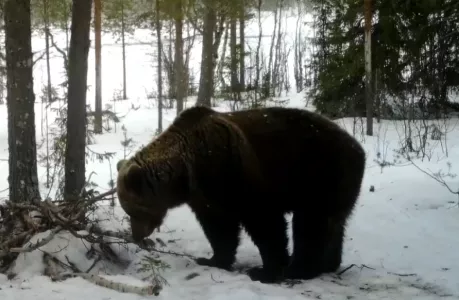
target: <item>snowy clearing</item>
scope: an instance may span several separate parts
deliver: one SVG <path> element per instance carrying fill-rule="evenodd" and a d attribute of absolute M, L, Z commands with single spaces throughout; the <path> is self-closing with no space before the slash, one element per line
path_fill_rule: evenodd
<path fill-rule="evenodd" d="M 170 300 L 187 299 L 223 300 L 228 299 L 263 299 L 270 300 L 291 299 L 459 299 L 459 198 L 420 170 L 448 172 L 448 162 L 452 163 L 450 171 L 453 175 L 459 172 L 459 140 L 458 119 L 447 120 L 447 158 L 444 143 L 428 140 L 429 159 L 415 160 L 416 166 L 400 158 L 395 164 L 382 169 L 375 160 L 393 162 L 403 131 L 403 121 L 385 121 L 375 125 L 375 137 L 363 137 L 357 134 L 367 152 L 367 169 L 358 205 L 348 227 L 342 269 L 355 265 L 340 275 L 324 275 L 316 279 L 295 284 L 267 285 L 251 281 L 241 270 L 261 263 L 257 249 L 245 235 L 239 248 L 234 273 L 199 266 L 187 257 L 162 254 L 161 258 L 171 266 L 162 274 L 168 283 L 157 298 Z M 103 47 L 103 103 L 113 105 L 116 112 L 125 117 L 109 132 L 96 137 L 96 142 L 89 147 L 96 152 L 117 152 L 110 166 L 108 162 L 88 161 L 87 175 L 95 171 L 91 179 L 97 183 L 101 192 L 109 190 L 108 180 L 117 177 L 115 163 L 124 156 L 122 124 L 127 128 L 127 135 L 135 141 L 135 149 L 152 140 L 157 124 L 155 101 L 144 98 L 155 84 L 155 71 L 152 67 L 149 45 L 133 45 L 128 47 L 128 89 L 131 100 L 115 102 L 109 101 L 120 86 L 121 79 L 120 47 L 112 44 L 109 35 L 102 40 L 108 45 Z M 20 255 L 13 271 L 18 275 L 15 279 L 9 281 L 5 275 L 0 275 L 0 299 L 74 300 L 83 298 L 128 300 L 148 298 L 133 294 L 121 293 L 97 286 L 80 278 L 74 278 L 55 283 L 43 275 L 42 251 L 37 250 L 31 253 Z M 185 206 L 170 212 L 160 233 L 153 234 L 153 238 L 159 238 L 167 244 L 162 250 L 188 254 L 193 256 L 210 255 L 210 247 L 193 214 Z M 125 269 L 105 263 L 98 263 L 91 272 L 113 280 L 140 286 L 147 285 L 142 279 L 146 275 L 138 271 L 138 265 L 145 253 L 133 246 L 128 248 L 119 247 L 119 254 L 129 263 Z M 95 258 L 86 258 L 86 244 L 69 235 L 60 234 L 40 250 L 53 253 L 64 261 L 69 260 L 83 270 L 87 270 L 93 263 Z M 8 154 L 6 106 L 0 106 L 0 140 L 5 146 L 2 150 L 0 164 L 2 181 L 0 198 L 7 199 Z M 124 213 L 118 205 L 113 208 L 107 205 L 101 207 L 97 213 L 106 229 L 128 228 Z M 35 91 L 38 95 L 45 78 L 43 61 L 35 66 Z M 292 93 L 285 97 L 290 107 L 304 107 L 304 94 Z M 36 103 L 37 142 L 41 143 L 44 137 L 40 127 L 42 119 L 42 104 Z M 88 84 L 92 86 L 94 81 L 94 51 L 90 50 Z M 62 78 L 62 60 L 56 57 L 51 64 L 56 78 Z M 197 40 L 191 60 L 197 71 L 201 45 Z M 164 129 L 175 118 L 174 109 L 164 111 Z M 459 190 L 457 178 L 446 177 L 445 181 L 454 190 Z M 336 121 L 352 132 L 353 119 Z M 45 167 L 40 163 L 38 173 L 42 183 L 45 179 Z M 33 43 L 34 49 L 42 49 L 44 42 L 37 37 Z M 92 87 L 88 93 L 88 103 L 94 104 L 94 91 Z M 42 186 L 42 194 L 47 195 L 49 191 Z M 198 273 L 196 277 L 186 279 L 191 273 Z M 136 40 L 141 40 L 149 33 L 143 33 Z M 190 107 L 195 99 L 190 99 L 186 106 Z M 51 125 L 53 112 L 48 110 Z M 44 238 L 45 232 L 33 240 Z M 229 110 L 224 105 L 218 110 Z"/>

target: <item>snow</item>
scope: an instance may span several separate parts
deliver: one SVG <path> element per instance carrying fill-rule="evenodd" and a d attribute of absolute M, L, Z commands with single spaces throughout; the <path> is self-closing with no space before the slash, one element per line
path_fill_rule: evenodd
<path fill-rule="evenodd" d="M 261 263 L 258 250 L 244 233 L 238 252 L 234 271 L 230 272 L 199 266 L 187 257 L 163 254 L 159 257 L 171 266 L 161 274 L 168 282 L 157 299 L 205 299 L 212 300 L 239 299 L 244 300 L 261 299 L 272 300 L 291 299 L 459 299 L 459 218 L 458 197 L 421 170 L 431 173 L 439 171 L 448 172 L 448 162 L 452 174 L 459 173 L 459 133 L 456 127 L 458 119 L 451 119 L 442 125 L 448 136 L 441 142 L 428 140 L 428 159 L 412 159 L 416 166 L 396 154 L 404 135 L 403 121 L 383 121 L 375 126 L 375 137 L 355 134 L 367 151 L 367 168 L 358 204 L 349 224 L 345 243 L 342 269 L 355 265 L 341 275 L 327 274 L 315 279 L 290 285 L 285 283 L 268 285 L 252 281 L 241 270 Z M 157 125 L 157 113 L 154 101 L 146 98 L 146 94 L 154 92 L 156 76 L 151 54 L 153 47 L 147 44 L 133 44 L 137 41 L 152 42 L 149 31 L 138 30 L 127 50 L 129 100 L 113 102 L 111 97 L 121 89 L 121 47 L 108 35 L 103 36 L 103 104 L 110 104 L 119 115 L 125 116 L 116 127 L 111 122 L 111 131 L 95 137 L 95 143 L 89 147 L 96 152 L 116 152 L 111 162 L 87 161 L 87 176 L 95 171 L 91 178 L 102 192 L 109 190 L 109 180 L 116 178 L 115 163 L 124 156 L 122 123 L 127 129 L 127 135 L 136 142 L 134 150 L 149 142 L 153 138 Z M 148 298 L 138 295 L 118 292 L 95 285 L 80 278 L 72 278 L 62 282 L 53 282 L 43 275 L 42 250 L 51 253 L 62 261 L 70 261 L 83 270 L 90 268 L 97 257 L 87 257 L 88 244 L 71 236 L 61 233 L 39 250 L 19 256 L 12 271 L 18 275 L 12 280 L 0 274 L 0 299 L 74 300 L 83 298 L 130 300 Z M 161 250 L 200 256 L 210 256 L 210 247 L 189 207 L 183 206 L 170 212 L 161 231 L 152 235 L 153 239 L 159 238 L 168 245 Z M 127 264 L 123 267 L 105 262 L 96 264 L 91 272 L 115 281 L 145 287 L 144 273 L 137 270 L 145 253 L 133 245 L 118 247 L 118 254 Z M 0 150 L 1 198 L 7 199 L 8 154 L 7 143 L 7 117 L 6 106 L 0 106 L 0 142 L 5 146 Z M 100 207 L 95 217 L 102 219 L 102 227 L 113 230 L 128 229 L 124 213 L 118 204 L 112 208 L 108 204 Z M 35 64 L 36 115 L 37 141 L 45 139 L 40 126 L 44 109 L 38 101 L 42 86 L 46 80 L 45 61 Z M 94 53 L 91 47 L 88 80 L 88 101 L 93 107 L 94 91 Z M 289 100 L 288 107 L 304 107 L 305 94 L 291 93 L 282 97 Z M 53 80 L 57 82 L 62 79 L 62 60 L 56 56 L 52 60 Z M 195 72 L 199 71 L 200 41 L 196 40 L 192 53 L 191 62 Z M 42 195 L 47 195 L 50 191 L 44 187 L 46 176 L 44 164 L 39 164 L 39 174 Z M 175 118 L 175 109 L 164 111 L 164 129 Z M 291 45 L 296 21 L 294 17 L 288 17 L 289 38 L 287 42 Z M 264 34 L 269 35 L 272 31 L 272 17 L 266 15 L 263 26 Z M 353 119 L 341 119 L 336 121 L 352 133 Z M 44 40 L 37 36 L 33 40 L 34 52 L 44 48 Z M 454 190 L 458 190 L 457 178 L 447 176 L 444 181 Z M 249 28 L 250 35 L 257 35 L 257 25 L 255 21 Z M 48 108 L 50 126 L 56 114 Z M 222 111 L 230 109 L 224 102 L 216 108 Z M 46 232 L 32 238 L 34 242 L 47 236 Z M 394 164 L 381 168 L 379 162 L 383 160 Z M 186 106 L 191 106 L 196 98 L 191 97 Z M 269 38 L 264 38 L 264 47 L 268 48 Z M 197 277 L 186 279 L 189 274 L 198 273 Z M 46 152 L 43 146 L 38 153 Z"/>

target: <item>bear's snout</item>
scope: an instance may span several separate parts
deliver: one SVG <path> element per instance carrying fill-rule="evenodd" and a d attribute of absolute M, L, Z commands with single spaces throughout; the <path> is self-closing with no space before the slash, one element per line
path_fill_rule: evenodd
<path fill-rule="evenodd" d="M 134 241 L 134 242 L 139 243 L 152 234 L 155 228 L 154 227 L 150 222 L 146 222 L 135 220 L 131 218 L 131 225 L 132 237 Z"/>

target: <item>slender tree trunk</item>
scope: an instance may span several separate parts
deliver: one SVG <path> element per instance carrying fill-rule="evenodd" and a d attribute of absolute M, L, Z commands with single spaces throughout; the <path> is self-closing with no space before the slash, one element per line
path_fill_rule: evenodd
<path fill-rule="evenodd" d="M 256 69 L 255 90 L 255 105 L 258 105 L 258 95 L 261 89 L 260 76 L 261 71 L 260 56 L 261 43 L 263 32 L 262 22 L 261 15 L 261 7 L 263 2 L 262 0 L 258 0 L 257 6 L 258 24 L 259 34 L 258 38 L 257 45 L 255 60 Z"/>
<path fill-rule="evenodd" d="M 6 70 L 5 60 L 0 60 L 0 104 L 4 104 L 5 98 L 4 100 L 6 86 L 5 82 Z M 3 1 L 0 8 L 0 27 L 3 27 L 4 21 L 4 16 L 3 5 Z M 3 43 L 1 44 L 0 45 L 0 52 L 3 52 L 4 43 Z"/>
<path fill-rule="evenodd" d="M 157 128 L 158 133 L 162 133 L 162 113 L 163 107 L 162 98 L 163 94 L 162 89 L 162 48 L 161 31 L 160 8 L 160 0 L 156 0 L 156 25 L 157 41 L 158 63 L 157 67 L 158 85 L 158 130 Z"/>
<path fill-rule="evenodd" d="M 183 4 L 181 0 L 178 0 L 176 9 L 177 9 L 175 20 L 175 29 L 176 33 L 175 48 L 175 64 L 176 69 L 175 72 L 177 89 L 176 92 L 176 97 L 177 105 L 176 109 L 178 114 L 183 110 L 184 106 L 184 101 L 186 94 L 187 87 L 186 86 L 185 69 L 183 55 Z"/>
<path fill-rule="evenodd" d="M 46 58 L 47 80 L 47 102 L 50 103 L 52 102 L 52 83 L 50 61 L 50 39 L 49 12 L 48 8 L 49 4 L 49 0 L 43 0 L 44 17 L 45 35 Z M 50 180 L 51 182 L 50 175 L 51 177 L 50 170 L 51 166 L 50 165 L 49 151 L 48 118 L 48 109 L 46 108 L 45 116 L 46 128 L 46 152 L 47 150 L 46 157 L 46 188 L 50 188 Z"/>
<path fill-rule="evenodd" d="M 272 89 L 273 73 L 273 65 L 272 67 L 273 61 L 274 50 L 276 35 L 276 31 L 278 24 L 278 12 L 279 2 L 283 0 L 278 0 L 274 14 L 274 26 L 272 34 L 271 42 L 270 46 L 269 57 L 266 82 L 263 82 L 263 96 L 264 98 L 268 98 L 271 94 Z"/>
<path fill-rule="evenodd" d="M 52 80 L 51 76 L 50 57 L 50 34 L 49 29 L 50 31 L 49 24 L 49 12 L 48 10 L 49 2 L 48 0 L 44 0 L 43 6 L 44 10 L 44 16 L 45 36 L 46 58 L 47 80 L 47 100 L 49 104 L 52 100 Z"/>
<path fill-rule="evenodd" d="M 69 4 L 69 6 L 67 10 L 65 12 L 66 21 L 65 22 L 65 27 L 66 45 L 66 51 L 67 57 L 69 54 L 69 49 L 70 45 L 69 38 L 69 33 L 70 31 L 68 19 L 71 17 L 71 11 L 72 7 L 71 5 L 73 4 Z"/>
<path fill-rule="evenodd" d="M 379 89 L 380 71 L 378 68 L 375 72 L 374 85 L 374 95 L 376 107 L 377 117 L 377 123 L 380 123 L 381 121 L 382 115 L 381 117 L 382 112 L 381 105 L 381 101 Z"/>
<path fill-rule="evenodd" d="M 298 15 L 296 23 L 295 35 L 294 50 L 294 62 L 295 60 L 294 70 L 296 86 L 296 89 L 299 94 L 303 89 L 304 78 L 303 77 L 303 57 L 301 33 L 302 15 L 303 17 L 302 10 L 302 2 L 299 0 L 297 0 L 298 11 Z"/>
<path fill-rule="evenodd" d="M 16 202 L 27 202 L 40 200 L 39 186 L 37 173 L 35 115 L 34 111 L 35 97 L 33 89 L 33 58 L 31 44 L 31 15 L 30 0 L 5 0 L 4 5 L 5 39 L 7 76 L 7 100 L 8 122 L 9 168 L 9 200 Z"/>
<path fill-rule="evenodd" d="M 89 37 L 90 33 L 91 10 L 92 0 L 73 0 L 71 34 L 69 52 L 69 74 L 68 97 L 67 136 L 65 163 L 65 178 L 64 195 L 67 200 L 71 200 L 77 198 L 82 191 L 85 185 L 85 160 L 86 124 L 87 126 L 86 111 L 87 75 L 88 67 L 88 55 L 90 43 Z"/>
<path fill-rule="evenodd" d="M 94 129 L 94 133 L 98 134 L 102 134 L 102 85 L 101 62 L 101 12 L 102 6 L 101 0 L 94 0 L 94 10 L 95 48 L 95 80 L 96 78 L 95 87 L 95 112 Z"/>
<path fill-rule="evenodd" d="M 167 44 L 168 51 L 167 55 L 164 53 L 166 71 L 168 80 L 168 103 L 167 108 L 174 108 L 174 101 L 176 101 L 176 94 L 178 89 L 177 76 L 176 71 L 177 67 L 174 55 L 173 59 L 173 44 L 170 40 Z M 174 22 L 167 22 L 168 32 L 169 36 L 172 36 L 173 27 L 175 26 L 175 19 Z M 175 37 L 175 42 L 177 37 Z M 177 51 L 174 52 L 177 54 Z"/>
<path fill-rule="evenodd" d="M 127 90 L 126 69 L 126 53 L 125 32 L 125 23 L 124 4 L 124 0 L 123 0 L 121 4 L 121 27 L 122 47 L 122 53 L 123 73 L 123 99 L 127 99 Z"/>
<path fill-rule="evenodd" d="M 203 39 L 201 63 L 200 81 L 197 101 L 197 105 L 211 107 L 211 98 L 213 93 L 214 73 L 214 49 L 213 36 L 215 31 L 217 19 L 216 12 L 213 6 L 216 4 L 211 0 L 205 0 L 205 10 L 203 26 Z"/>
<path fill-rule="evenodd" d="M 234 12 L 233 12 L 230 19 L 230 65 L 231 91 L 232 93 L 236 93 L 239 91 L 238 86 L 238 66 L 237 43 L 237 19 Z"/>
<path fill-rule="evenodd" d="M 279 97 L 282 89 L 281 82 L 281 76 L 279 71 L 281 62 L 281 58 L 282 52 L 281 54 L 282 36 L 282 24 L 285 0 L 280 0 L 279 3 L 278 25 L 277 30 L 277 41 L 276 41 L 274 58 L 272 76 L 271 86 L 272 86 L 273 95 L 275 95 L 277 89 Z"/>
<path fill-rule="evenodd" d="M 218 76 L 215 80 L 220 82 L 220 85 L 222 89 L 226 89 L 226 84 L 224 76 L 224 72 L 226 68 L 225 61 L 227 47 L 228 45 L 229 27 L 230 26 L 226 25 L 224 30 L 223 41 L 222 49 L 221 58 L 218 63 L 217 68 L 217 76 Z"/>
<path fill-rule="evenodd" d="M 365 39 L 365 47 L 364 51 L 365 55 L 365 87 L 366 109 L 367 123 L 366 134 L 372 137 L 373 133 L 373 104 L 372 81 L 371 79 L 372 75 L 371 54 L 371 35 L 372 21 L 371 0 L 364 0 L 365 31 L 364 35 Z"/>
<path fill-rule="evenodd" d="M 239 35 L 240 45 L 239 66 L 239 85 L 240 91 L 244 91 L 245 89 L 245 80 L 246 82 L 245 75 L 245 1 L 241 0 L 240 12 L 239 25 Z"/>

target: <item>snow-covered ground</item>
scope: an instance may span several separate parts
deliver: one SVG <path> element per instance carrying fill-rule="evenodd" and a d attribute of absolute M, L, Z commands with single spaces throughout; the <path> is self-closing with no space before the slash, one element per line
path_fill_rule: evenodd
<path fill-rule="evenodd" d="M 161 274 L 168 283 L 157 298 L 172 300 L 181 299 L 212 300 L 239 299 L 243 300 L 262 299 L 272 300 L 292 299 L 459 299 L 459 218 L 458 197 L 419 169 L 434 173 L 440 170 L 454 174 L 459 172 L 459 131 L 456 127 L 458 119 L 447 121 L 447 143 L 429 140 L 427 150 L 430 159 L 414 160 L 415 166 L 397 156 L 394 151 L 400 148 L 399 142 L 403 139 L 403 122 L 387 121 L 375 125 L 375 136 L 370 137 L 357 133 L 368 154 L 367 167 L 361 195 L 357 207 L 348 227 L 342 269 L 355 265 L 340 275 L 327 274 L 316 279 L 294 284 L 267 285 L 252 281 L 241 271 L 230 272 L 198 266 L 187 257 L 162 254 L 160 258 L 171 266 Z M 155 77 L 149 53 L 153 49 L 148 45 L 128 46 L 128 92 L 131 99 L 114 103 L 110 100 L 114 91 L 121 89 L 121 48 L 116 45 L 106 45 L 103 51 L 103 88 L 104 104 L 111 104 L 116 112 L 123 117 L 121 123 L 97 138 L 91 149 L 98 152 L 116 152 L 115 157 L 110 162 L 88 161 L 87 174 L 94 173 L 91 178 L 102 192 L 109 189 L 109 179 L 116 178 L 115 163 L 124 155 L 122 123 L 126 127 L 128 136 L 136 142 L 135 149 L 152 140 L 157 124 L 155 101 L 145 99 L 145 93 L 154 90 Z M 94 258 L 86 258 L 87 247 L 82 241 L 62 234 L 38 251 L 20 255 L 14 268 L 17 277 L 9 281 L 5 275 L 0 275 L 0 299 L 74 300 L 83 298 L 128 300 L 147 298 L 133 294 L 124 294 L 94 285 L 78 277 L 55 283 L 43 275 L 42 250 L 52 253 L 63 261 L 69 260 L 85 271 L 93 264 Z M 210 247 L 194 216 L 185 205 L 170 212 L 161 231 L 153 234 L 152 238 L 159 238 L 167 244 L 161 250 L 200 256 L 210 255 Z M 127 248 L 119 247 L 120 255 L 130 263 L 125 269 L 104 263 L 98 264 L 92 271 L 115 281 L 141 286 L 148 284 L 142 280 L 145 274 L 138 271 L 139 263 L 146 253 L 131 246 Z M 8 154 L 6 106 L 0 106 L 0 141 L 4 146 L 0 151 L 0 198 L 7 199 Z M 257 249 L 245 234 L 238 252 L 235 268 L 239 270 L 261 263 Z M 118 205 L 113 208 L 107 205 L 100 208 L 97 213 L 103 221 L 103 227 L 115 230 L 127 227 L 124 213 Z M 44 62 L 37 62 L 35 69 L 35 89 L 38 94 L 45 79 Z M 304 107 L 304 95 L 293 93 L 285 97 L 289 106 Z M 40 124 L 43 116 L 41 104 L 36 104 L 37 141 L 44 139 Z M 54 80 L 62 79 L 62 61 L 56 57 L 52 62 Z M 38 165 L 42 194 L 48 194 L 43 184 L 46 178 L 44 165 Z M 91 49 L 88 82 L 92 86 L 94 79 L 93 51 Z M 175 118 L 175 110 L 166 110 L 164 114 L 164 128 Z M 198 68 L 200 44 L 197 40 L 191 61 Z M 459 190 L 457 178 L 446 177 L 445 181 L 454 190 Z M 352 132 L 353 120 L 345 119 L 336 121 Z M 34 38 L 34 49 L 43 49 L 43 40 Z M 391 162 L 395 164 L 382 168 L 375 160 Z M 94 92 L 92 87 L 88 93 L 88 102 L 93 102 Z M 111 36 L 104 36 L 104 43 L 111 44 Z M 268 18 L 265 28 L 268 35 L 271 31 Z M 217 109 L 226 111 L 228 107 L 222 104 Z M 147 39 L 144 31 L 137 40 Z M 197 277 L 187 278 L 191 273 L 198 273 Z M 53 113 L 48 109 L 51 124 Z M 45 237 L 45 232 L 33 240 Z M 186 106 L 194 104 L 192 98 Z M 40 148 L 38 153 L 44 153 L 44 148 Z"/>

